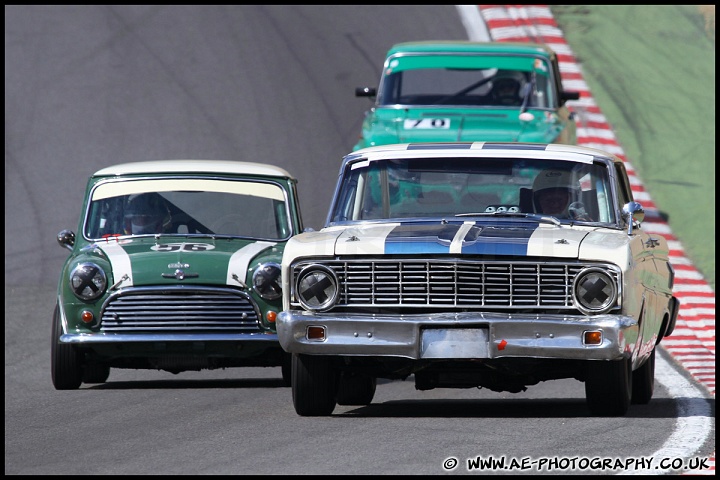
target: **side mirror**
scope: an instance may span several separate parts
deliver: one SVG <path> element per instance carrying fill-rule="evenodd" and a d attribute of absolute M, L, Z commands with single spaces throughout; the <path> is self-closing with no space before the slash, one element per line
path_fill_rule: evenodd
<path fill-rule="evenodd" d="M 59 245 L 72 251 L 75 241 L 75 235 L 73 231 L 69 230 L 63 230 L 57 234 L 57 240 Z"/>
<path fill-rule="evenodd" d="M 574 91 L 561 91 L 560 94 L 560 104 L 563 105 L 569 100 L 579 100 L 580 96 L 580 92 Z"/>
<path fill-rule="evenodd" d="M 632 234 L 632 230 L 635 223 L 640 224 L 644 221 L 645 213 L 644 209 L 640 203 L 632 201 L 628 203 L 623 206 L 622 212 L 622 216 L 624 220 L 628 223 L 628 235 Z"/>
<path fill-rule="evenodd" d="M 375 97 L 377 93 L 377 89 L 372 87 L 357 87 L 355 91 L 355 96 L 358 97 Z"/>

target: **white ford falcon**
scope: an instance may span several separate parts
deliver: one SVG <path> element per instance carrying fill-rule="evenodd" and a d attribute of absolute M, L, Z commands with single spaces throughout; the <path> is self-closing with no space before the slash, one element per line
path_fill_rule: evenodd
<path fill-rule="evenodd" d="M 440 144 L 397 144 L 359 150 L 344 157 L 325 227 L 319 231 L 302 233 L 288 240 L 282 259 L 283 309 L 277 320 L 277 333 L 283 350 L 292 353 L 292 394 L 297 414 L 307 416 L 330 415 L 337 405 L 366 405 L 373 401 L 378 378 L 403 379 L 413 375 L 417 389 L 482 387 L 501 392 L 519 392 L 542 381 L 573 378 L 585 383 L 588 408 L 594 415 L 625 415 L 630 403 L 647 404 L 654 388 L 655 347 L 673 331 L 680 302 L 672 295 L 674 275 L 665 238 L 643 231 L 644 208 L 634 200 L 623 161 L 609 153 L 582 147 L 554 144 L 476 142 Z"/>

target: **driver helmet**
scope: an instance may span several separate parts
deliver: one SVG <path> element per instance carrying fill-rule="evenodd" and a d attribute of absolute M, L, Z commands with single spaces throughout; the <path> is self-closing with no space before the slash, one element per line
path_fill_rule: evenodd
<path fill-rule="evenodd" d="M 170 211 L 166 202 L 161 196 L 155 193 L 142 193 L 144 194 L 131 195 L 125 208 L 124 223 L 124 229 L 126 234 L 150 234 L 163 233 L 167 231 L 171 224 L 171 216 Z"/>
<path fill-rule="evenodd" d="M 494 100 L 502 105 L 518 105 L 521 101 L 520 94 L 522 87 L 526 81 L 525 75 L 519 71 L 500 70 L 495 76 L 492 81 L 492 87 L 491 91 Z"/>
<path fill-rule="evenodd" d="M 546 194 L 553 192 L 560 193 L 567 196 L 567 200 L 562 209 L 562 213 L 566 212 L 568 206 L 579 197 L 580 185 L 578 181 L 572 173 L 568 171 L 552 169 L 548 169 L 540 172 L 536 177 L 533 184 L 533 203 L 536 212 L 543 213 L 556 214 L 560 213 L 559 211 L 553 212 L 544 212 L 540 205 L 539 198 Z"/>

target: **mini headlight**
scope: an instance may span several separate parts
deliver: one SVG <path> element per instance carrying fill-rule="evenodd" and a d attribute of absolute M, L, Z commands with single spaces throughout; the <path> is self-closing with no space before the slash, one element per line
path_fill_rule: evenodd
<path fill-rule="evenodd" d="M 107 285 L 107 278 L 105 272 L 97 265 L 93 263 L 80 263 L 70 272 L 70 285 L 73 292 L 79 299 L 86 301 L 91 301 L 97 299 L 105 292 Z"/>
<path fill-rule="evenodd" d="M 296 280 L 296 292 L 298 300 L 305 309 L 313 311 L 324 311 L 333 307 L 338 297 L 338 281 L 334 271 L 327 267 L 320 265 L 309 265 L 301 271 Z"/>
<path fill-rule="evenodd" d="M 598 268 L 589 268 L 580 272 L 576 277 L 573 286 L 573 292 L 576 305 L 583 313 L 590 314 L 600 314 L 606 312 L 616 305 L 618 293 L 618 287 L 615 280 L 609 273 L 602 269 Z"/>
<path fill-rule="evenodd" d="M 265 263 L 258 266 L 253 275 L 253 288 L 263 299 L 270 300 L 275 300 L 281 297 L 282 293 L 281 282 L 281 267 L 276 263 Z"/>

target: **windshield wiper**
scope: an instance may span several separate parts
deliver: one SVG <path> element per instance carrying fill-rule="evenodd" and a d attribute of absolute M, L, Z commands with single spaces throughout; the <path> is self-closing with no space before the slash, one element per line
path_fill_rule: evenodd
<path fill-rule="evenodd" d="M 490 81 L 493 77 L 484 78 L 453 94 L 448 95 L 434 102 L 436 105 L 443 104 L 449 101 L 465 95 L 471 91 L 476 89 Z"/>
<path fill-rule="evenodd" d="M 536 74 L 534 70 L 531 73 L 530 82 L 525 84 L 525 91 L 523 96 L 523 100 L 521 106 L 520 113 L 524 113 L 528 109 L 532 92 L 535 90 L 536 84 Z"/>

